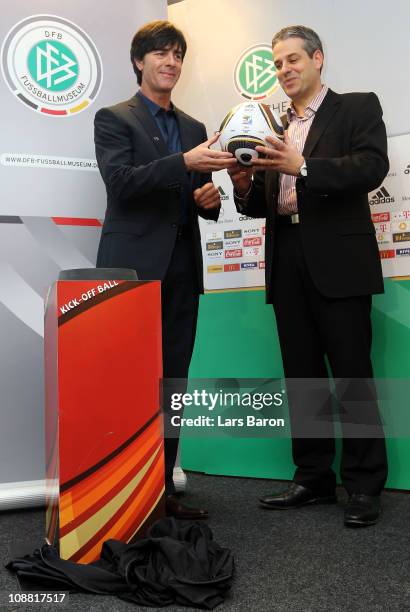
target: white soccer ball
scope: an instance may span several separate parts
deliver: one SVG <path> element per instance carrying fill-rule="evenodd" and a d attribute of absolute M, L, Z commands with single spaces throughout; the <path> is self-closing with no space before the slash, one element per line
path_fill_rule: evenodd
<path fill-rule="evenodd" d="M 252 165 L 253 159 L 260 157 L 260 154 L 254 149 L 258 145 L 267 146 L 265 140 L 268 135 L 283 140 L 284 131 L 279 114 L 273 109 L 271 105 L 253 102 L 245 102 L 234 107 L 226 116 L 221 124 L 219 141 L 222 150 L 230 152 L 234 154 L 240 164 L 247 166 Z"/>

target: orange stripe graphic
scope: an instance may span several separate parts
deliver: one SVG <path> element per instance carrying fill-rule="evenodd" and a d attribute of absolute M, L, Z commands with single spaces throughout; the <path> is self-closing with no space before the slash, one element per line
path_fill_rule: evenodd
<path fill-rule="evenodd" d="M 89 496 L 85 499 L 79 500 L 83 503 L 73 504 L 72 509 L 75 518 L 67 523 L 61 521 L 60 537 L 62 537 L 96 513 L 100 508 L 104 506 L 113 498 L 128 484 L 147 462 L 149 458 L 155 453 L 162 444 L 159 440 L 155 447 L 149 449 L 145 456 L 131 469 L 128 469 L 128 466 L 124 466 L 124 471 L 126 468 L 126 472 L 123 476 L 119 471 L 114 473 L 111 478 L 104 482 L 103 484 L 107 491 L 105 492 L 92 489 Z M 94 502 L 91 496 L 97 493 L 97 498 Z M 85 509 L 80 511 L 81 507 Z"/>
<path fill-rule="evenodd" d="M 164 464 L 163 457 L 163 453 L 159 451 L 152 465 L 150 470 L 124 503 L 118 508 L 107 522 L 85 543 L 74 553 L 68 555 L 71 560 L 85 563 L 89 560 L 97 558 L 100 552 L 101 546 L 104 541 L 111 538 L 121 539 L 120 535 L 123 529 L 128 527 L 131 521 L 137 530 L 141 520 L 141 508 L 139 508 L 141 501 L 146 498 L 153 500 L 162 490 Z M 65 547 L 65 538 L 60 539 L 60 546 Z M 63 556 L 67 559 L 67 554 Z"/>

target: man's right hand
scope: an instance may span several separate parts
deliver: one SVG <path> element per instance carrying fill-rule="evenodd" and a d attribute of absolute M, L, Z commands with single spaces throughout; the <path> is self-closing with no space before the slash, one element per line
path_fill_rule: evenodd
<path fill-rule="evenodd" d="M 219 132 L 212 137 L 189 151 L 183 154 L 184 159 L 187 170 L 205 173 L 232 168 L 237 164 L 236 159 L 231 153 L 213 150 L 212 151 L 209 147 L 217 141 L 219 137 Z"/>
<path fill-rule="evenodd" d="M 252 178 L 254 170 L 252 167 L 246 167 L 237 163 L 236 167 L 228 169 L 228 173 L 232 181 L 236 195 L 240 196 L 246 194 L 251 186 Z"/>

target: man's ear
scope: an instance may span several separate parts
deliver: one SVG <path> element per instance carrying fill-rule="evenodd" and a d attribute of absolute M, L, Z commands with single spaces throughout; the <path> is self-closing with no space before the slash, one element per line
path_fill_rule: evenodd
<path fill-rule="evenodd" d="M 143 60 L 140 60 L 134 59 L 135 66 L 142 72 L 143 70 L 144 64 Z"/>
<path fill-rule="evenodd" d="M 312 58 L 314 61 L 315 65 L 319 70 L 323 67 L 324 59 L 323 53 L 318 49 L 317 48 L 312 57 Z"/>

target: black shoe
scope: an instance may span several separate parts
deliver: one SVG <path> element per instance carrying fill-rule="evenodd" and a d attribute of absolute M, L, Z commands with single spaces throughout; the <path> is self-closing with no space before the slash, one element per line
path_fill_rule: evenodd
<path fill-rule="evenodd" d="M 334 493 L 326 495 L 318 495 L 310 489 L 296 483 L 292 483 L 287 490 L 279 494 L 264 497 L 260 499 L 261 506 L 265 508 L 276 509 L 288 509 L 297 508 L 309 504 L 332 504 L 337 502 L 336 496 Z"/>
<path fill-rule="evenodd" d="M 204 509 L 197 508 L 191 507 L 181 503 L 176 495 L 168 495 L 165 499 L 165 508 L 167 516 L 171 516 L 177 519 L 192 520 L 204 519 L 208 518 L 208 511 Z"/>
<path fill-rule="evenodd" d="M 350 496 L 345 510 L 344 519 L 344 525 L 350 527 L 357 527 L 373 525 L 377 522 L 380 514 L 380 500 L 379 496 L 371 496 L 363 494 L 359 494 L 355 493 Z"/>

